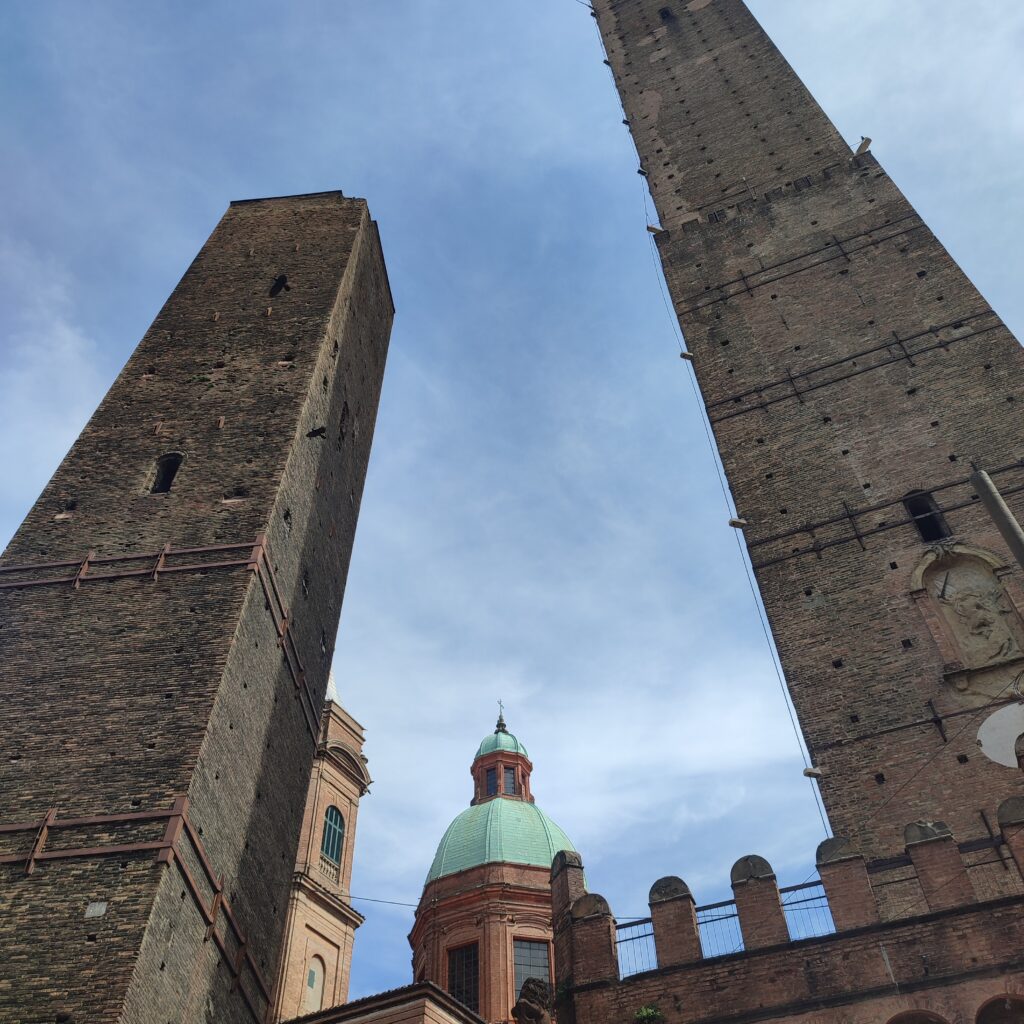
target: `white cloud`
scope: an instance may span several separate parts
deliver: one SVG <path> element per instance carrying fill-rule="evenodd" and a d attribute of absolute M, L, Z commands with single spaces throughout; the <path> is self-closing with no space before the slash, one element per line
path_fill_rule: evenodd
<path fill-rule="evenodd" d="M 97 346 L 77 324 L 66 274 L 56 261 L 15 246 L 10 240 L 0 243 L 0 307 L 3 313 L 4 358 L 0 364 L 0 462 L 5 470 L 0 476 L 0 543 L 6 544 L 24 510 L 25 499 L 41 491 L 56 465 L 83 427 L 105 388 Z"/>
<path fill-rule="evenodd" d="M 335 663 L 340 696 L 366 727 L 374 786 L 361 811 L 354 891 L 376 899 L 415 900 L 442 829 L 469 802 L 469 758 L 493 722 L 498 696 L 535 759 L 537 800 L 581 846 L 592 882 L 622 915 L 643 912 L 649 883 L 666 872 L 683 874 L 702 901 L 725 895 L 731 862 L 746 852 L 767 855 L 786 882 L 803 878 L 821 830 L 726 518 L 706 444 L 653 272 L 634 155 L 587 10 L 573 0 L 511 6 L 483 0 L 394 0 L 386 4 L 252 0 L 242 20 L 231 3 L 197 5 L 184 20 L 173 5 L 52 3 L 31 5 L 7 26 L 21 59 L 0 71 L 20 78 L 6 136 L 13 158 L 2 170 L 11 234 L 0 254 L 4 358 L 0 366 L 0 533 L 12 531 L 228 199 L 336 187 L 367 196 L 380 226 L 399 313 Z M 806 0 L 750 0 L 752 6 L 849 140 L 873 134 L 875 152 L 1010 324 L 1024 323 L 1015 256 L 1024 207 L 1024 108 L 1006 100 L 1021 93 L 1024 8 L 1013 0 L 937 5 L 931 0 L 821 0 L 808 20 Z M 371 903 L 356 945 L 353 996 L 408 981 L 408 910 Z"/>

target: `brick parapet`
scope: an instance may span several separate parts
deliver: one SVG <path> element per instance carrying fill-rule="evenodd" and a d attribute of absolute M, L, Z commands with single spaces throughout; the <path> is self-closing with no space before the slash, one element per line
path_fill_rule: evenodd
<path fill-rule="evenodd" d="M 649 899 L 653 933 L 658 954 L 658 962 L 664 966 L 687 963 L 701 958 L 701 946 L 694 899 L 686 883 L 676 877 L 665 877 L 655 883 L 650 892 Z"/>
<path fill-rule="evenodd" d="M 885 862 L 866 862 L 845 839 L 837 837 L 820 844 L 816 857 L 821 885 L 835 931 L 827 940 L 928 919 L 936 914 L 982 906 L 1014 906 L 1018 895 L 980 901 L 965 866 L 981 851 L 977 841 L 959 845 L 941 823 L 915 823 L 906 827 L 907 845 L 902 856 Z M 578 895 L 583 873 L 579 863 L 572 893 L 563 883 L 552 890 L 552 912 L 556 927 L 556 949 L 564 949 L 558 968 L 560 985 L 577 988 L 617 977 L 615 921 L 606 901 L 597 894 Z M 780 890 L 770 863 L 755 855 L 741 858 L 731 870 L 734 904 L 743 951 L 734 955 L 747 958 L 768 949 L 787 957 L 815 938 L 792 938 L 783 895 L 804 899 L 813 882 Z M 704 957 L 697 908 L 687 885 L 677 877 L 660 879 L 651 889 L 651 927 L 658 970 L 718 962 L 723 956 Z M 1012 850 L 1024 828 L 1024 803 L 1008 800 L 1001 810 L 1000 821 L 1004 838 L 993 840 L 986 853 L 998 852 L 1004 865 L 1011 863 L 1002 853 L 1006 846 Z M 883 891 L 892 885 L 894 872 L 908 889 L 902 914 L 894 921 L 881 913 L 882 898 L 872 884 L 873 878 Z M 720 919 L 729 917 L 728 904 L 714 904 L 713 908 Z M 827 918 L 825 906 L 820 906 L 820 926 Z M 1020 868 L 1013 869 L 1021 882 Z"/>
<path fill-rule="evenodd" d="M 789 934 L 776 877 L 767 861 L 758 856 L 747 856 L 740 859 L 733 868 L 731 878 L 734 900 L 745 947 L 750 949 L 775 945 L 789 941 Z"/>
<path fill-rule="evenodd" d="M 1024 958 L 1019 951 L 1024 935 L 1024 898 L 1013 897 L 983 905 L 964 907 L 839 934 L 652 971 L 623 980 L 579 982 L 571 994 L 577 1020 L 592 1022 L 631 1020 L 642 1006 L 657 1006 L 671 1024 L 740 1024 L 768 1019 L 797 1022 L 822 1020 L 822 1013 L 842 1007 L 843 1019 L 854 1024 L 879 1024 L 907 1010 L 935 1013 L 946 1020 L 973 1020 L 980 1005 L 1000 992 L 1024 991 Z"/>
<path fill-rule="evenodd" d="M 572 939 L 573 985 L 586 985 L 598 982 L 614 981 L 618 979 L 618 965 L 616 943 L 615 921 L 607 901 L 597 894 L 587 894 L 577 899 L 570 908 Z"/>
<path fill-rule="evenodd" d="M 596 1022 L 631 1020 L 642 1007 L 658 1007 L 666 1021 L 690 1024 L 743 1024 L 768 1018 L 807 1023 L 828 1009 L 841 1007 L 853 1024 L 877 1024 L 907 1010 L 934 1012 L 945 1019 L 971 1019 L 983 1003 L 1001 991 L 1018 991 L 1024 983 L 1024 956 L 1018 951 L 1024 938 L 1024 897 L 1018 895 L 980 902 L 959 883 L 950 885 L 950 850 L 963 870 L 964 858 L 948 834 L 922 839 L 912 828 L 905 858 L 920 894 L 914 915 L 891 921 L 880 921 L 864 859 L 848 852 L 843 840 L 831 840 L 818 855 L 824 888 L 835 904 L 835 933 L 793 941 L 779 929 L 778 890 L 769 864 L 758 857 L 743 858 L 734 869 L 734 885 L 745 945 L 744 951 L 703 959 L 691 896 L 681 879 L 663 879 L 652 889 L 652 918 L 657 967 L 620 980 L 616 952 L 616 926 L 609 904 L 597 894 L 578 895 L 567 908 L 565 892 L 553 894 L 553 914 L 562 924 L 572 951 L 572 963 L 559 967 L 559 986 L 569 1020 Z M 1020 806 L 1004 810 L 1004 835 L 1024 827 Z"/>
<path fill-rule="evenodd" d="M 879 909 L 873 893 L 864 858 L 850 851 L 846 839 L 829 839 L 819 846 L 816 857 L 818 873 L 825 891 L 831 915 L 837 931 L 844 931 L 876 924 L 880 919 Z"/>
<path fill-rule="evenodd" d="M 964 858 L 958 849 L 952 834 L 944 825 L 924 824 L 913 824 L 906 828 L 907 850 L 929 909 L 936 911 L 975 902 L 977 897 L 970 880 Z"/>

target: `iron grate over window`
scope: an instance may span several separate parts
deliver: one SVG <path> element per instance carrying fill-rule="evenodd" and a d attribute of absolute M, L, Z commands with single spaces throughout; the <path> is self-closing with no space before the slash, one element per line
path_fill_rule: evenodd
<path fill-rule="evenodd" d="M 516 782 L 516 775 L 514 767 L 505 767 L 504 772 L 504 786 L 503 790 L 506 795 L 514 795 L 517 793 Z"/>
<path fill-rule="evenodd" d="M 478 944 L 473 944 L 448 951 L 448 991 L 453 997 L 475 1013 L 479 1010 L 479 955 Z"/>

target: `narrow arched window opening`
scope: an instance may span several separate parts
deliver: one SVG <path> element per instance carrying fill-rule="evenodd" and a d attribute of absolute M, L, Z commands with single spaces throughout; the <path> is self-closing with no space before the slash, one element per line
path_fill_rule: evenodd
<path fill-rule="evenodd" d="M 929 542 L 935 542 L 950 536 L 951 532 L 936 501 L 930 493 L 922 491 L 912 491 L 903 500 L 904 506 L 911 517 L 922 540 Z"/>
<path fill-rule="evenodd" d="M 335 865 L 340 865 L 344 836 L 344 820 L 337 807 L 330 806 L 325 813 L 321 850 L 322 856 Z"/>
<path fill-rule="evenodd" d="M 156 462 L 156 471 L 153 484 L 151 488 L 151 493 L 165 493 L 169 492 L 178 471 L 183 461 L 183 454 L 175 452 L 161 455 Z"/>
<path fill-rule="evenodd" d="M 303 1012 L 317 1011 L 323 1008 L 323 1002 L 325 971 L 325 964 L 322 958 L 314 955 L 309 962 L 303 999 Z"/>

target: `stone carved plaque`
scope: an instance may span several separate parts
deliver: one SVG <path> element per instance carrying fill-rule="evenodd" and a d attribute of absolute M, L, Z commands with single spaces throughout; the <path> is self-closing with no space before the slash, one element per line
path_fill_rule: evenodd
<path fill-rule="evenodd" d="M 926 619 L 944 656 L 946 681 L 969 704 L 978 705 L 1008 696 L 1014 679 L 1024 666 L 1024 620 L 997 574 L 998 561 L 986 552 L 955 544 L 933 548 L 918 571 L 919 590 L 914 594 L 922 603 Z"/>
<path fill-rule="evenodd" d="M 965 668 L 977 669 L 1014 660 L 1022 656 L 1021 642 L 1018 638 L 1024 629 L 1017 613 L 991 567 L 978 559 L 954 555 L 935 562 L 925 575 L 925 583 L 930 595 L 938 604 L 961 656 L 960 660 Z"/>

